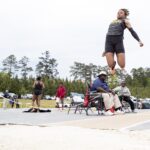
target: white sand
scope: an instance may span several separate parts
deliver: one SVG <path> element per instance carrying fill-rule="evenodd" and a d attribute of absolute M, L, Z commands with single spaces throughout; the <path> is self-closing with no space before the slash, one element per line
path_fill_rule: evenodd
<path fill-rule="evenodd" d="M 12 126 L 6 125 L 8 126 L 1 126 L 0 129 L 0 150 L 150 150 L 150 130 L 144 131 L 138 131 L 122 132 L 118 130 L 106 130 L 92 129 L 76 127 L 66 126 L 53 126 L 49 127 L 27 126 L 23 126 L 15 125 L 17 126 Z"/>

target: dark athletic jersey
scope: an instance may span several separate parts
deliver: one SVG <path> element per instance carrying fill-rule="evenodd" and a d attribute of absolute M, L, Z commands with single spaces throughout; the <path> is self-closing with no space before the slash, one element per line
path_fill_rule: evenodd
<path fill-rule="evenodd" d="M 35 82 L 35 86 L 34 89 L 37 90 L 42 90 L 43 86 L 42 86 L 41 82 L 37 82 L 36 84 Z"/>
<path fill-rule="evenodd" d="M 107 35 L 122 35 L 123 37 L 124 31 L 125 27 L 126 28 L 124 20 L 116 19 L 118 20 L 114 20 L 109 26 L 108 30 Z"/>
<path fill-rule="evenodd" d="M 43 85 L 41 84 L 42 83 L 37 81 L 35 84 L 33 92 L 36 96 L 37 94 L 37 96 L 42 94 Z"/>

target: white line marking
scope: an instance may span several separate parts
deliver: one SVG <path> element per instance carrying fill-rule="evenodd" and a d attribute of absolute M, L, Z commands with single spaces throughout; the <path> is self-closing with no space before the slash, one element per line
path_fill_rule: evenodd
<path fill-rule="evenodd" d="M 143 124 L 148 123 L 150 122 L 150 120 L 146 120 L 148 121 L 145 121 L 133 124 L 126 127 L 120 129 L 119 131 L 124 132 L 129 131 L 129 129 Z"/>

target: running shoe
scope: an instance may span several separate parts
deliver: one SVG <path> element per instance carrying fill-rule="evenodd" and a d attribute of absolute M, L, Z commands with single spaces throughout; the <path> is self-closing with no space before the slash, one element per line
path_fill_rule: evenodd
<path fill-rule="evenodd" d="M 109 116 L 111 116 L 115 114 L 113 113 L 109 110 L 105 112 L 104 115 Z"/>
<path fill-rule="evenodd" d="M 132 110 L 132 113 L 137 113 L 137 110 L 133 109 L 135 110 Z"/>
<path fill-rule="evenodd" d="M 126 112 L 119 110 L 118 110 L 113 113 L 117 115 L 120 114 L 124 114 Z"/>

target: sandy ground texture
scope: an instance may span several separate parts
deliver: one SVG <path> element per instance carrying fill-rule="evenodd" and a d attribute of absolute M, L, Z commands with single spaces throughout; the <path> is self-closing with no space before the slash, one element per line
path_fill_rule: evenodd
<path fill-rule="evenodd" d="M 150 148 L 150 130 L 146 131 L 137 131 L 123 132 L 116 130 L 108 130 L 90 129 L 77 127 L 59 126 L 46 127 L 30 126 L 22 126 L 18 125 L 20 126 L 1 126 L 0 129 L 0 150 L 48 150 L 84 150 L 100 150 L 98 149 L 105 150 L 149 150 Z"/>
<path fill-rule="evenodd" d="M 43 126 L 32 125 L 2 125 L 1 123 L 0 130 L 0 150 L 50 150 L 48 149 L 55 150 L 150 150 L 150 111 L 144 111 L 139 113 L 133 114 L 120 115 L 112 116 L 102 116 L 84 119 L 67 121 L 63 122 L 59 122 L 43 124 Z"/>
<path fill-rule="evenodd" d="M 95 117 L 87 119 L 78 120 L 74 121 L 75 120 L 65 122 L 61 122 L 59 125 L 75 126 L 79 127 L 88 128 L 98 129 L 107 130 L 116 130 L 128 127 L 129 126 L 133 126 L 131 125 L 142 123 L 148 121 L 150 121 L 150 110 L 145 110 L 147 111 L 140 111 L 137 113 L 127 113 L 122 115 L 106 116 Z M 150 125 L 149 128 L 147 129 L 150 129 Z"/>

